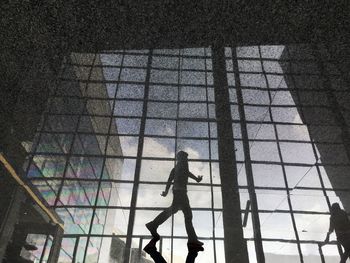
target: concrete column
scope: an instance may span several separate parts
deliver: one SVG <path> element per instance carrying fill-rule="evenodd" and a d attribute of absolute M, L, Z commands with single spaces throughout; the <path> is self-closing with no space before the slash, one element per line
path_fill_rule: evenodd
<path fill-rule="evenodd" d="M 230 110 L 228 84 L 227 80 L 224 47 L 221 43 L 215 43 L 212 49 L 212 55 L 215 99 L 217 124 L 218 142 L 219 166 L 223 206 L 224 245 L 226 262 L 245 263 L 249 262 L 248 257 L 247 246 L 243 234 L 240 201 L 238 185 L 235 150 L 233 137 L 231 111 Z"/>

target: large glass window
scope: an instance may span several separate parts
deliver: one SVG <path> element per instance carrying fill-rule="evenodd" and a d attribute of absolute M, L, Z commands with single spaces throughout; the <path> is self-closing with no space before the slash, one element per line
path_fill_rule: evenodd
<path fill-rule="evenodd" d="M 335 113 L 332 108 L 337 107 L 330 99 L 327 88 L 311 82 L 316 78 L 322 79 L 316 57 L 311 58 L 301 56 L 297 57 L 294 52 L 306 52 L 301 46 L 248 46 L 244 47 L 226 48 L 226 64 L 227 74 L 235 74 L 235 82 L 229 88 L 231 94 L 241 93 L 243 105 L 231 99 L 231 107 L 241 107 L 245 114 L 245 118 L 238 121 L 236 108 L 232 110 L 233 126 L 245 125 L 249 135 L 244 139 L 236 127 L 234 134 L 236 148 L 248 141 L 250 160 L 245 159 L 245 165 L 251 165 L 253 173 L 255 191 L 257 196 L 258 213 L 265 258 L 267 262 L 290 260 L 292 262 L 317 262 L 322 259 L 331 262 L 337 262 L 338 249 L 335 242 L 323 247 L 318 246 L 324 240 L 329 224 L 329 205 L 337 201 L 347 209 L 346 199 L 342 198 L 344 190 L 335 177 L 340 176 L 344 179 L 344 175 L 333 171 L 339 166 L 348 167 L 349 161 L 343 143 L 339 141 L 340 123 L 336 121 Z M 242 197 L 247 194 L 243 183 L 239 186 Z M 237 163 L 239 174 L 244 172 L 244 164 Z M 247 224 L 246 231 L 253 231 Z M 334 136 L 330 139 L 330 134 L 338 134 Z"/>
<path fill-rule="evenodd" d="M 205 253 L 199 253 L 198 262 L 225 262 L 223 204 L 220 164 L 224 159 L 220 154 L 216 108 L 223 106 L 216 101 L 221 93 L 215 92 L 213 62 L 216 58 L 209 47 L 186 49 L 132 50 L 107 51 L 96 54 L 72 54 L 66 58 L 57 86 L 53 89 L 34 141 L 28 151 L 27 176 L 64 221 L 65 229 L 59 262 L 121 262 L 125 254 L 129 254 L 129 262 L 151 262 L 149 256 L 141 251 L 151 237 L 144 225 L 172 203 L 172 194 L 164 198 L 160 196 L 171 170 L 174 166 L 176 153 L 181 150 L 189 153 L 189 169 L 193 174 L 204 176 L 200 184 L 190 180 L 188 192 L 193 214 L 193 223 L 200 240 L 204 241 Z M 335 107 L 328 89 L 320 79 L 326 77 L 336 88 L 341 111 L 346 112 L 341 99 L 347 91 L 341 89 L 336 72 L 323 72 L 316 57 L 303 55 L 311 53 L 306 46 L 244 46 L 224 48 L 227 82 L 228 98 L 223 98 L 230 108 L 231 116 L 225 116 L 234 133 L 224 135 L 233 137 L 237 174 L 238 185 L 236 190 L 240 193 L 241 219 L 248 215 L 246 224 L 242 227 L 247 244 L 250 262 L 257 262 L 254 242 L 256 227 L 252 221 L 252 216 L 258 216 L 262 245 L 266 261 L 319 262 L 322 258 L 329 262 L 337 261 L 338 251 L 335 242 L 323 247 L 318 246 L 328 231 L 330 203 L 337 202 L 349 209 L 347 185 L 342 183 L 349 167 L 349 161 L 342 137 L 343 127 L 335 116 Z M 159 249 L 168 262 L 184 262 L 187 254 L 187 238 L 182 213 L 178 212 L 159 228 L 160 237 Z M 51 246 L 51 239 L 42 237 L 32 237 L 41 246 L 34 259 L 46 261 L 45 246 Z M 253 186 L 257 201 L 257 210 L 244 208 L 251 197 L 248 189 Z M 254 186 L 247 178 L 251 170 Z"/>

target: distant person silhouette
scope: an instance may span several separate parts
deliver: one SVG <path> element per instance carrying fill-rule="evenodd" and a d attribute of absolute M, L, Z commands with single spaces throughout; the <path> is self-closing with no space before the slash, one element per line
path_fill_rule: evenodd
<path fill-rule="evenodd" d="M 143 250 L 149 254 L 152 258 L 155 263 L 167 263 L 165 259 L 162 256 L 157 250 L 156 246 L 156 242 L 160 239 L 156 237 L 152 237 L 154 238 L 145 246 Z M 203 247 L 197 245 L 193 245 L 188 243 L 187 245 L 188 249 L 188 254 L 185 263 L 194 263 L 199 251 L 203 251 L 204 250 Z"/>
<path fill-rule="evenodd" d="M 182 150 L 177 153 L 177 162 L 175 166 L 172 170 L 170 174 L 167 182 L 165 191 L 162 192 L 161 196 L 165 197 L 167 195 L 172 182 L 174 180 L 173 187 L 173 200 L 172 205 L 159 214 L 154 220 L 146 224 L 147 229 L 150 231 L 153 237 L 159 240 L 159 235 L 157 232 L 157 228 L 168 219 L 171 215 L 176 213 L 178 210 L 182 210 L 184 214 L 186 231 L 188 236 L 188 243 L 193 246 L 201 246 L 204 244 L 198 240 L 197 236 L 193 227 L 192 220 L 192 213 L 187 194 L 187 185 L 189 177 L 198 182 L 202 181 L 202 176 L 197 177 L 190 172 L 188 166 L 188 154 Z"/>
<path fill-rule="evenodd" d="M 350 255 L 350 220 L 349 220 L 346 212 L 340 208 L 339 204 L 337 203 L 333 203 L 331 207 L 331 211 L 329 231 L 328 231 L 324 244 L 327 244 L 329 241 L 329 237 L 332 232 L 335 231 L 337 237 L 337 241 L 343 246 L 344 250 L 340 263 L 345 263 L 347 259 Z"/>

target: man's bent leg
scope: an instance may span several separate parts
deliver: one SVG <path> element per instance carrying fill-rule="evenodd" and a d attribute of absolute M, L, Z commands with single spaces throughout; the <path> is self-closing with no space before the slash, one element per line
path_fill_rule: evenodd
<path fill-rule="evenodd" d="M 150 231 L 153 237 L 160 238 L 158 233 L 157 232 L 157 228 L 169 218 L 170 216 L 178 211 L 178 209 L 174 203 L 174 201 L 173 200 L 173 204 L 162 212 L 152 221 L 146 224 L 147 229 Z"/>
<path fill-rule="evenodd" d="M 162 212 L 152 221 L 151 220 L 152 224 L 153 224 L 158 227 L 160 225 L 164 223 L 170 216 L 178 211 L 178 209 L 176 209 L 172 206 L 171 206 L 167 208 Z"/>
<path fill-rule="evenodd" d="M 340 263 L 345 263 L 348 258 L 349 258 L 350 254 L 350 249 L 345 249 L 345 250 L 342 256 L 341 255 L 341 259 Z"/>
<path fill-rule="evenodd" d="M 341 256 L 341 263 L 345 263 L 349 257 L 350 255 L 350 237 L 348 237 L 347 235 L 345 236 L 338 237 L 338 243 L 340 243 L 344 250 L 343 254 Z"/>

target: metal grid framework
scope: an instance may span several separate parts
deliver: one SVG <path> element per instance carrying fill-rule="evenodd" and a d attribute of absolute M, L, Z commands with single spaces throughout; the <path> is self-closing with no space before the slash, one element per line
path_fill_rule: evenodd
<path fill-rule="evenodd" d="M 159 196 L 169 173 L 175 162 L 175 153 L 181 149 L 189 152 L 191 172 L 204 175 L 203 183 L 189 183 L 188 193 L 192 207 L 195 228 L 207 251 L 198 257 L 199 262 L 225 262 L 221 188 L 219 169 L 218 143 L 215 106 L 214 86 L 212 60 L 216 58 L 209 47 L 198 49 L 114 51 L 86 55 L 85 59 L 66 59 L 58 86 L 54 87 L 35 140 L 29 152 L 27 174 L 53 208 L 61 215 L 65 222 L 65 233 L 60 262 L 106 262 L 113 239 L 125 241 L 124 262 L 138 262 L 146 256 L 139 252 L 150 237 L 144 225 L 172 202 L 170 197 L 163 199 Z M 324 84 L 340 78 L 337 70 L 325 71 L 333 62 L 320 59 L 307 47 L 269 46 L 224 47 L 233 135 L 235 149 L 242 217 L 249 211 L 248 225 L 244 228 L 244 237 L 247 241 L 250 262 L 264 262 L 256 247 L 261 243 L 266 257 L 289 255 L 304 263 L 310 254 L 324 261 L 337 253 L 336 243 L 320 248 L 318 244 L 323 240 L 328 229 L 329 207 L 341 194 L 345 201 L 349 188 L 334 189 L 328 180 L 332 171 L 339 177 L 349 166 L 342 138 L 330 136 L 326 129 L 336 132 L 344 128 L 335 115 L 346 110 L 330 99 L 330 88 L 319 84 L 318 79 Z M 175 263 L 185 257 L 187 239 L 183 224 L 182 214 L 178 213 L 160 228 L 161 239 L 159 249 L 168 260 Z M 323 159 L 325 147 L 338 155 L 331 160 Z M 248 199 L 252 200 L 252 208 L 247 212 L 244 208 Z M 45 262 L 45 253 L 37 253 L 36 257 Z M 318 112 L 319 118 L 310 118 L 312 111 Z M 45 252 L 48 237 L 39 251 Z M 348 92 L 340 87 L 338 93 Z M 315 127 L 320 129 L 319 134 L 314 133 Z"/>

